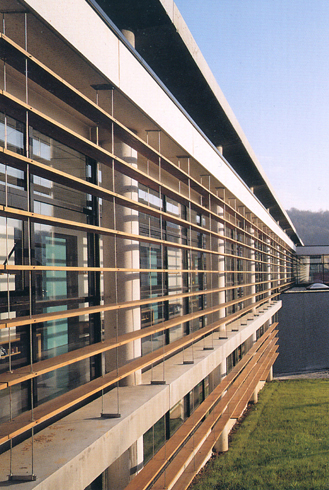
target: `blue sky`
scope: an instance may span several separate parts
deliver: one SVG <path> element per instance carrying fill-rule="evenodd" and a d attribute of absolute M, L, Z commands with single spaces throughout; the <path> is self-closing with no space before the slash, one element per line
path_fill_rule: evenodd
<path fill-rule="evenodd" d="M 177 5 L 238 120 L 258 159 L 265 171 L 280 201 L 285 209 L 295 208 L 314 211 L 329 210 L 329 0 L 175 0 Z"/>

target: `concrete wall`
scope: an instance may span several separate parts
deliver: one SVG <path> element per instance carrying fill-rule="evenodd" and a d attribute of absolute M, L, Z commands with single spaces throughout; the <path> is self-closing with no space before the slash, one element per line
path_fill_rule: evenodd
<path fill-rule="evenodd" d="M 310 291 L 303 289 L 299 289 L 299 291 L 291 290 L 281 295 L 282 304 L 282 308 L 279 312 L 279 342 L 280 346 L 279 350 L 280 354 L 274 366 L 274 371 L 275 375 L 293 373 L 310 370 L 324 369 L 329 367 L 329 291 Z"/>

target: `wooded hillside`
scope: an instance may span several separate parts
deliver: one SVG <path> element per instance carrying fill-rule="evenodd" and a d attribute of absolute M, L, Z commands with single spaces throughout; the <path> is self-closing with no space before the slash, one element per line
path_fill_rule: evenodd
<path fill-rule="evenodd" d="M 322 211 L 316 212 L 299 210 L 295 208 L 286 211 L 287 212 L 293 223 L 300 237 L 305 245 L 329 245 L 329 211 Z"/>

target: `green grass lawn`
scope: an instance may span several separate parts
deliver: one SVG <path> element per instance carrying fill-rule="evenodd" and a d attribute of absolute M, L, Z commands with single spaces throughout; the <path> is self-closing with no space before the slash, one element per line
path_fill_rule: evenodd
<path fill-rule="evenodd" d="M 306 490 L 329 490 L 329 380 L 304 380 L 274 381 L 266 385 L 259 395 L 259 402 L 254 406 L 232 438 L 228 452 L 212 459 L 191 487 L 195 490 L 257 490 L 291 489 Z"/>

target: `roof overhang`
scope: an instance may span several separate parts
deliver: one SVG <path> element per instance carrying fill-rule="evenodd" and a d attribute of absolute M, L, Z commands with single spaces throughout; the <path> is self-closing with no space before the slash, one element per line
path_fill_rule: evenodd
<path fill-rule="evenodd" d="M 214 146 L 221 147 L 223 156 L 287 234 L 295 244 L 303 244 L 287 214 L 279 202 L 266 176 L 240 126 L 175 4 L 172 0 L 94 0 L 93 4 L 97 3 L 119 30 L 126 29 L 133 31 L 135 35 L 135 49 Z"/>

